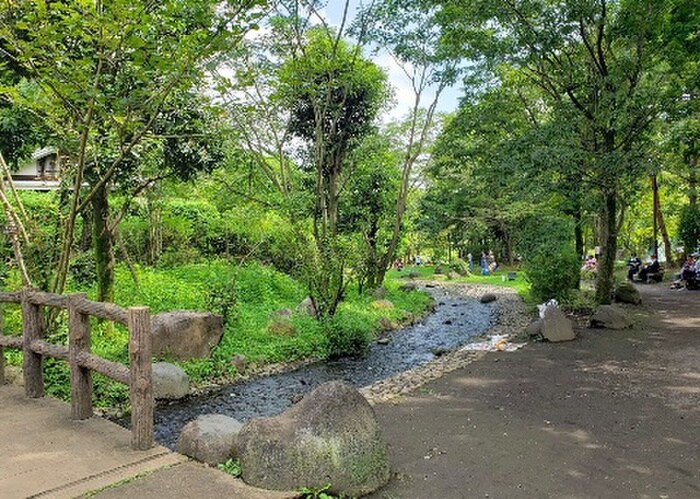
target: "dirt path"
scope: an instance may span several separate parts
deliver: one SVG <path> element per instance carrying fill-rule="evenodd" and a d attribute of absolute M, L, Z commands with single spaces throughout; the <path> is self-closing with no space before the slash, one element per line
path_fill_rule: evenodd
<path fill-rule="evenodd" d="M 678 498 L 700 497 L 700 306 L 700 292 L 673 291 L 661 286 L 640 286 L 645 306 L 628 308 L 636 322 L 634 329 L 619 331 L 579 328 L 577 340 L 563 344 L 533 343 L 514 353 L 492 353 L 427 385 L 413 393 L 375 407 L 391 449 L 392 466 L 396 473 L 390 484 L 372 497 L 382 498 L 406 498 L 625 497 Z"/>

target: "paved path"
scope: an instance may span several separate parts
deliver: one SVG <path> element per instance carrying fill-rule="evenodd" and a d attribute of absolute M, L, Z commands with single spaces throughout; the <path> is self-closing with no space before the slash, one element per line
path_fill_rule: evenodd
<path fill-rule="evenodd" d="M 30 399 L 25 397 L 23 389 L 10 385 L 0 386 L 0 499 L 41 498 L 73 498 L 109 487 L 95 496 L 102 498 L 155 498 L 182 499 L 235 497 L 245 499 L 288 499 L 289 494 L 269 493 L 255 489 L 217 470 L 189 461 L 186 457 L 159 446 L 147 451 L 133 451 L 130 447 L 130 432 L 104 419 L 96 418 L 78 422 L 70 420 L 70 406 L 53 398 Z"/>
<path fill-rule="evenodd" d="M 100 418 L 78 422 L 70 420 L 70 409 L 68 405 L 52 398 L 32 399 L 25 397 L 23 389 L 8 385 L 0 387 L 0 498 L 5 499 L 32 497 L 73 497 L 142 473 L 182 462 L 187 459 L 160 446 L 145 452 L 138 452 L 130 450 L 130 432 Z"/>

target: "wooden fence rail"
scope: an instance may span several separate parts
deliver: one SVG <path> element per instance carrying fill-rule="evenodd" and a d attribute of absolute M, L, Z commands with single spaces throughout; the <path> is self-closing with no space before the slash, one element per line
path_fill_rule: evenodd
<path fill-rule="evenodd" d="M 151 357 L 152 346 L 149 307 L 131 307 L 127 309 L 112 304 L 90 301 L 84 293 L 66 296 L 26 289 L 15 293 L 0 292 L 0 385 L 4 384 L 4 348 L 20 349 L 23 353 L 23 372 L 26 396 L 36 398 L 44 396 L 44 384 L 42 368 L 43 357 L 50 357 L 66 361 L 70 364 L 71 410 L 73 419 L 82 420 L 93 416 L 92 399 L 93 390 L 91 372 L 95 371 L 130 387 L 132 439 L 131 444 L 134 449 L 147 450 L 154 445 L 154 402 Z M 92 354 L 90 338 L 90 316 L 126 325 L 129 331 L 129 366 L 107 360 Z M 67 310 L 69 327 L 68 346 L 52 344 L 44 340 L 45 327 L 42 307 L 50 307 Z M 20 304 L 22 312 L 22 336 L 8 336 L 4 335 L 1 303 Z"/>

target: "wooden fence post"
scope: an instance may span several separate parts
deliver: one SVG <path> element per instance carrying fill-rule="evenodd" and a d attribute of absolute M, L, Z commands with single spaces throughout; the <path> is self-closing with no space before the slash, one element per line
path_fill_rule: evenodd
<path fill-rule="evenodd" d="M 92 395 L 93 391 L 91 369 L 78 366 L 78 354 L 82 352 L 90 353 L 91 349 L 90 332 L 90 316 L 77 311 L 76 304 L 86 298 L 86 294 L 80 293 L 69 296 L 68 301 L 69 329 L 69 350 L 71 401 L 71 417 L 75 420 L 82 420 L 90 418 L 93 414 L 92 403 Z"/>
<path fill-rule="evenodd" d="M 39 339 L 43 339 L 44 331 L 44 324 L 40 306 L 34 304 L 29 301 L 27 296 L 29 291 L 26 287 L 22 293 L 22 298 L 21 302 L 23 322 L 23 373 L 25 385 L 25 392 L 28 397 L 33 398 L 39 398 L 44 396 L 44 386 L 42 368 L 42 355 L 35 353 L 31 348 L 31 342 Z"/>
<path fill-rule="evenodd" d="M 0 345 L 0 386 L 5 385 L 5 366 L 4 351 L 2 345 Z M 0 336 L 4 335 L 4 327 L 2 309 L 2 305 L 0 302 Z"/>
<path fill-rule="evenodd" d="M 149 307 L 129 307 L 128 312 L 130 380 L 131 420 L 132 431 L 131 444 L 132 448 L 139 450 L 146 450 L 153 447 L 154 437 L 154 398 L 151 357 L 152 345 Z"/>

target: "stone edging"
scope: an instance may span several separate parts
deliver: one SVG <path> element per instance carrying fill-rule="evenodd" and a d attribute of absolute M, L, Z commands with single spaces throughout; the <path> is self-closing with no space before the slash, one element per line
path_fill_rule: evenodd
<path fill-rule="evenodd" d="M 467 365 L 473 361 L 484 356 L 486 352 L 463 351 L 458 349 L 408 371 L 403 372 L 360 389 L 360 391 L 372 405 L 390 400 L 398 396 L 410 393 L 426 383 Z M 511 337 L 523 331 L 531 321 L 524 304 L 514 289 L 501 287 L 485 285 L 436 283 L 435 286 L 452 291 L 461 296 L 472 298 L 479 298 L 486 293 L 494 293 L 498 298 L 496 305 L 496 312 L 493 326 L 481 336 L 505 335 Z"/>

